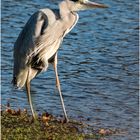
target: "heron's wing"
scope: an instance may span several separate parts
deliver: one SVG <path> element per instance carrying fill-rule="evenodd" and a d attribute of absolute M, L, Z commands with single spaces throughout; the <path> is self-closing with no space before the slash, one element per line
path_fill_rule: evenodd
<path fill-rule="evenodd" d="M 13 76 L 16 77 L 20 74 L 22 70 L 24 70 L 27 66 L 27 62 L 29 61 L 29 57 L 28 56 L 34 51 L 36 47 L 35 43 L 38 37 L 39 38 L 43 33 L 44 29 L 46 29 L 53 23 L 55 19 L 47 16 L 44 12 L 40 11 L 34 13 L 30 18 L 23 29 L 19 36 L 14 45 L 14 71 Z M 48 13 L 52 11 L 50 10 L 45 10 L 49 12 Z M 48 18 L 50 18 L 50 20 L 48 23 Z"/>
<path fill-rule="evenodd" d="M 35 41 L 43 32 L 44 28 L 47 28 L 48 24 L 48 19 L 47 17 L 43 12 L 39 11 L 35 13 L 34 13 L 28 21 L 20 34 L 16 42 L 15 43 L 14 49 L 15 53 L 18 52 L 18 54 L 22 55 L 22 56 L 30 54 L 34 49 L 35 45 Z M 15 55 L 16 57 L 16 54 Z"/>
<path fill-rule="evenodd" d="M 14 45 L 14 65 L 13 78 L 14 76 L 13 82 L 19 87 L 23 87 L 26 81 L 26 79 L 28 72 L 28 66 L 27 64 L 30 59 L 28 56 L 33 52 L 35 52 L 37 45 L 36 47 L 36 43 L 38 39 L 44 32 L 44 30 L 45 30 L 55 22 L 56 18 L 53 13 L 52 10 L 46 9 L 45 10 L 46 13 L 43 12 L 45 11 L 41 11 L 41 10 L 33 14 L 28 21 L 20 34 Z"/>
<path fill-rule="evenodd" d="M 36 41 L 37 43 L 39 39 L 49 27 L 50 26 L 56 21 L 56 16 L 55 18 L 53 11 L 49 9 L 45 9 L 45 12 L 41 10 L 33 14 L 26 24 L 19 36 L 16 42 L 15 41 L 14 50 L 14 67 L 18 67 L 19 65 L 23 65 L 21 66 L 24 67 L 29 59 L 30 54 L 35 53 L 37 49 Z M 17 64 L 18 66 L 16 66 Z"/>

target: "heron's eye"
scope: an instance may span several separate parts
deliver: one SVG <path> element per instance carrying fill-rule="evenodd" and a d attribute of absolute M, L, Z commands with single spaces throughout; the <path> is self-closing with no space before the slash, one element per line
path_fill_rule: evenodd
<path fill-rule="evenodd" d="M 72 0 L 70 1 L 76 2 L 80 1 L 78 0 Z"/>

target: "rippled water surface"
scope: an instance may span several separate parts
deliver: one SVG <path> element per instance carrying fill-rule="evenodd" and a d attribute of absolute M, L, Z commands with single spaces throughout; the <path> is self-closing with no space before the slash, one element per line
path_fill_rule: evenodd
<path fill-rule="evenodd" d="M 126 0 L 101 0 L 100 2 L 110 5 L 108 9 L 101 9 L 79 12 L 80 18 L 75 28 L 65 38 L 61 48 L 59 50 L 58 56 L 59 60 L 58 64 L 59 78 L 60 76 L 62 90 L 64 97 L 66 109 L 70 117 L 75 119 L 82 120 L 89 124 L 97 127 L 110 128 L 117 128 L 122 129 L 125 133 L 120 136 L 114 136 L 110 139 L 117 140 L 138 140 L 138 27 L 138 1 Z M 23 27 L 31 15 L 36 11 L 41 8 L 47 7 L 56 8 L 58 1 L 52 0 L 2 0 L 2 45 L 1 49 L 2 83 L 2 104 L 10 102 L 13 107 L 29 108 L 29 105 L 27 101 L 25 90 L 18 90 L 13 88 L 11 84 L 13 64 L 13 46 L 15 41 Z M 38 75 L 32 82 L 31 88 L 34 107 L 38 112 L 47 111 L 57 116 L 63 115 L 58 93 L 55 86 L 55 75 L 52 67 L 50 67 L 47 72 Z"/>

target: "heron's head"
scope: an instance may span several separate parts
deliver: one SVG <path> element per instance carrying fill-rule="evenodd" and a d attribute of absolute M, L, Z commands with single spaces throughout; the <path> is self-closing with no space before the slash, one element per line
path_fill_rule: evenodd
<path fill-rule="evenodd" d="M 107 8 L 107 6 L 106 5 L 93 2 L 92 2 L 88 0 L 66 0 L 69 7 L 70 10 L 71 8 L 71 11 L 77 11 L 89 9 L 100 8 Z"/>

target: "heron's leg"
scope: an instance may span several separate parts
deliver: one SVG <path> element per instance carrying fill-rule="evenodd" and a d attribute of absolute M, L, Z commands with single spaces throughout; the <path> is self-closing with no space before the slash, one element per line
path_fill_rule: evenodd
<path fill-rule="evenodd" d="M 27 77 L 26 86 L 27 93 L 28 101 L 30 105 L 31 110 L 34 120 L 36 118 L 33 108 L 32 103 L 30 89 L 30 78 L 29 80 L 30 72 L 30 67 L 29 69 Z"/>
<path fill-rule="evenodd" d="M 60 98 L 63 110 L 65 118 L 65 121 L 68 122 L 69 121 L 67 115 L 65 108 L 65 107 L 62 95 L 61 90 L 60 82 L 59 79 L 57 69 L 57 55 L 56 53 L 54 60 L 54 67 L 56 78 L 56 85 L 58 89 L 60 96 Z"/>

